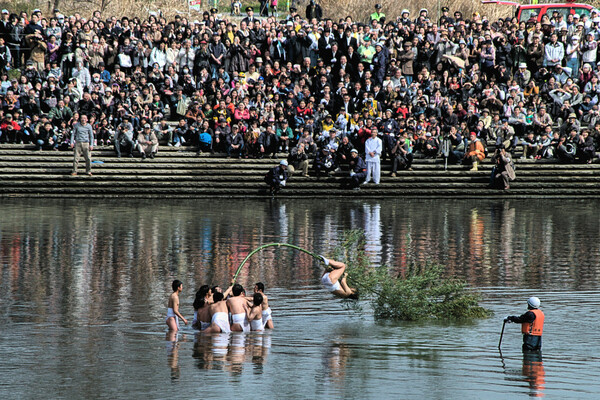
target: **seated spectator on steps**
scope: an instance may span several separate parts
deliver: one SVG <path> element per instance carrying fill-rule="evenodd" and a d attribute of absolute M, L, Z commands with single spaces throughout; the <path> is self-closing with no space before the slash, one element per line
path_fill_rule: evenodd
<path fill-rule="evenodd" d="M 39 127 L 37 134 L 34 139 L 34 141 L 37 150 L 47 149 L 58 150 L 58 145 L 57 138 L 52 124 L 48 121 L 43 124 L 44 125 Z"/>
<path fill-rule="evenodd" d="M 305 150 L 308 154 L 312 154 L 316 152 L 317 151 L 317 147 L 311 134 L 309 129 L 305 128 L 304 128 L 301 136 L 298 142 L 300 145 L 300 143 L 304 144 L 305 148 Z"/>
<path fill-rule="evenodd" d="M 258 139 L 259 150 L 260 152 L 258 158 L 268 157 L 270 153 L 272 154 L 272 158 L 276 158 L 277 149 L 279 144 L 278 137 L 275 132 L 272 126 L 267 126 L 266 131 L 262 132 Z"/>
<path fill-rule="evenodd" d="M 350 175 L 349 187 L 355 190 L 359 190 L 359 185 L 366 181 L 367 173 L 367 167 L 366 163 L 363 158 L 358 155 L 358 150 L 353 148 L 351 151 L 351 157 L 349 161 Z"/>
<path fill-rule="evenodd" d="M 592 163 L 595 156 L 595 148 L 593 138 L 589 134 L 589 130 L 582 130 L 582 133 L 577 144 L 577 157 L 579 158 L 580 162 L 590 164 Z"/>
<path fill-rule="evenodd" d="M 114 142 L 114 147 L 118 158 L 121 158 L 122 152 L 126 151 L 130 158 L 133 157 L 133 151 L 135 147 L 134 138 L 134 131 L 133 126 L 130 121 L 130 116 L 125 116 L 122 121 L 117 128 L 116 136 Z"/>
<path fill-rule="evenodd" d="M 201 128 L 198 131 L 198 146 L 197 155 L 199 155 L 203 152 L 210 152 L 212 155 L 214 152 L 212 147 L 212 143 L 214 135 L 213 130 L 209 126 L 208 120 L 203 121 Z"/>
<path fill-rule="evenodd" d="M 516 179 L 512 160 L 510 154 L 504 148 L 498 148 L 492 158 L 494 165 L 492 171 L 493 185 L 499 189 L 508 190 L 510 187 L 509 183 Z"/>
<path fill-rule="evenodd" d="M 190 129 L 185 119 L 181 119 L 178 123 L 173 132 L 173 139 L 174 145 L 175 147 L 179 147 L 186 142 L 185 137 L 185 136 L 189 135 L 189 131 Z"/>
<path fill-rule="evenodd" d="M 522 159 L 528 159 L 526 158 L 532 159 L 537 158 L 538 152 L 540 148 L 539 138 L 535 137 L 534 132 L 529 132 L 526 136 L 521 142 L 523 149 L 523 154 Z"/>
<path fill-rule="evenodd" d="M 335 158 L 335 149 L 330 146 L 326 146 L 321 149 L 316 155 L 313 163 L 313 167 L 315 171 L 317 178 L 321 177 L 322 175 L 327 176 L 336 169 Z"/>
<path fill-rule="evenodd" d="M 13 114 L 7 113 L 5 118 L 0 124 L 0 143 L 18 143 L 22 141 L 21 134 L 21 126 L 17 122 L 13 120 Z"/>
<path fill-rule="evenodd" d="M 159 123 L 154 124 L 154 130 L 157 137 L 160 141 L 165 141 L 169 147 L 173 146 L 173 128 L 168 124 L 166 119 L 162 118 Z"/>
<path fill-rule="evenodd" d="M 147 123 L 144 126 L 142 131 L 138 134 L 137 139 L 137 149 L 141 154 L 142 161 L 147 157 L 153 159 L 157 153 L 159 145 L 158 140 L 155 134 L 151 129 L 151 125 Z"/>
<path fill-rule="evenodd" d="M 354 148 L 354 147 L 350 141 L 348 136 L 343 136 L 340 144 L 338 147 L 336 154 L 337 158 L 336 162 L 339 168 L 344 170 L 348 170 L 349 168 L 350 161 L 352 157 L 351 152 Z"/>
<path fill-rule="evenodd" d="M 409 147 L 409 141 L 407 136 L 403 135 L 397 140 L 395 145 L 392 150 L 393 160 L 391 176 L 396 178 L 397 170 L 402 169 L 412 171 L 412 167 L 413 157 Z"/>
<path fill-rule="evenodd" d="M 308 172 L 309 164 L 308 157 L 305 151 L 305 147 L 303 143 L 299 143 L 296 147 L 292 148 L 292 149 L 288 157 L 289 166 L 288 167 L 290 177 L 297 171 L 301 171 L 301 176 L 306 177 L 308 176 Z"/>
<path fill-rule="evenodd" d="M 485 149 L 481 141 L 477 137 L 475 132 L 471 132 L 470 136 L 470 140 L 463 162 L 465 164 L 471 164 L 472 166 L 471 171 L 478 171 L 478 165 L 485 157 Z"/>
<path fill-rule="evenodd" d="M 293 137 L 293 132 L 289 125 L 288 121 L 284 118 L 282 118 L 277 126 L 276 133 L 278 138 L 279 146 L 279 150 L 283 152 L 289 151 L 289 144 Z"/>
<path fill-rule="evenodd" d="M 227 138 L 227 157 L 231 157 L 234 156 L 238 158 L 241 158 L 244 146 L 244 142 L 243 137 L 240 131 L 239 125 L 233 124 L 232 130 L 230 134 Z"/>

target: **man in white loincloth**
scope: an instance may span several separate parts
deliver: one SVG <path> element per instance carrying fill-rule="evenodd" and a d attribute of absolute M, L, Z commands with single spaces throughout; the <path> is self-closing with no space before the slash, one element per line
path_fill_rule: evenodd
<path fill-rule="evenodd" d="M 321 278 L 321 282 L 326 289 L 339 298 L 348 298 L 358 300 L 358 294 L 357 290 L 349 287 L 346 280 L 347 275 L 346 271 L 346 265 L 343 263 L 332 259 L 328 259 L 323 256 L 320 256 L 325 265 L 328 266 L 330 271 L 325 273 Z"/>

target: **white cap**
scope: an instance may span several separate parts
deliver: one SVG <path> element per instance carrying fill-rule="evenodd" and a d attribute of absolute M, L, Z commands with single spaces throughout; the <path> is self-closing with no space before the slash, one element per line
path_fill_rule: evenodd
<path fill-rule="evenodd" d="M 285 160 L 281 160 L 280 163 L 281 164 L 279 165 L 288 166 L 288 162 Z"/>
<path fill-rule="evenodd" d="M 541 303 L 539 299 L 539 298 L 532 296 L 527 301 L 528 306 L 535 309 L 539 308 Z"/>

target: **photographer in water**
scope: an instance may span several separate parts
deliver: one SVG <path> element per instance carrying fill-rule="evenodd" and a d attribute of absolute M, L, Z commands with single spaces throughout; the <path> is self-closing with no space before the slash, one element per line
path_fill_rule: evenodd
<path fill-rule="evenodd" d="M 509 182 L 516 179 L 512 160 L 509 153 L 502 147 L 499 147 L 496 151 L 491 161 L 495 164 L 492 170 L 492 184 L 493 186 L 507 191 L 510 187 Z"/>

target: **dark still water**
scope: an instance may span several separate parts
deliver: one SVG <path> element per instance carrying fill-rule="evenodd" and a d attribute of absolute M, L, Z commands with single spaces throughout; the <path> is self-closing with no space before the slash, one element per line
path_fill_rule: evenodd
<path fill-rule="evenodd" d="M 0 398 L 213 398 L 252 397 L 296 399 L 332 398 L 373 399 L 386 396 L 441 399 L 522 398 L 541 395 L 551 398 L 597 398 L 600 393 L 600 326 L 596 313 L 600 305 L 600 203 L 552 200 L 512 201 L 239 201 L 220 200 L 108 201 L 17 200 L 0 200 Z M 255 248 L 268 242 L 287 242 L 327 256 L 336 245 L 345 229 L 365 229 L 368 238 L 367 251 L 375 267 L 384 264 L 399 271 L 416 262 L 445 263 L 449 275 L 463 278 L 484 294 L 484 305 L 496 312 L 492 318 L 468 323 L 403 323 L 374 321 L 366 304 L 362 313 L 347 309 L 318 285 L 323 269 L 306 254 L 287 249 L 269 248 L 254 256 L 237 280 L 250 289 L 255 281 L 265 282 L 274 316 L 275 330 L 262 334 L 201 335 L 185 327 L 173 342 L 165 333 L 166 303 L 173 278 L 184 281 L 181 311 L 191 318 L 194 291 L 204 283 L 227 285 L 242 259 Z M 503 317 L 524 312 L 526 298 L 539 295 L 546 318 L 543 359 L 524 359 L 520 351 L 520 326 L 507 324 L 500 355 L 497 348 Z"/>

